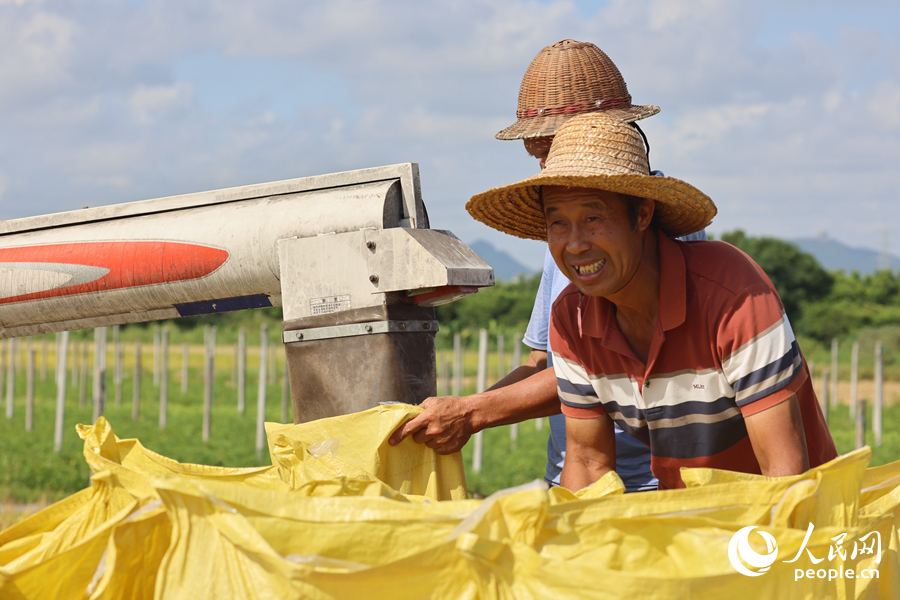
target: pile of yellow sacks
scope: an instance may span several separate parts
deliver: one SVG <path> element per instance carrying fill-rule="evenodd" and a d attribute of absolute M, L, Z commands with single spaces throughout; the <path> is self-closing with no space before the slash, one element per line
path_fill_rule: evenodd
<path fill-rule="evenodd" d="M 483 500 L 467 500 L 460 455 L 440 456 L 408 439 L 393 448 L 386 441 L 395 428 L 420 410 L 406 405 L 390 405 L 351 415 L 300 425 L 266 424 L 272 467 L 222 468 L 178 463 L 145 449 L 137 440 L 119 440 L 103 417 L 93 426 L 79 426 L 86 459 L 94 473 L 90 487 L 0 532 L 0 598 L 147 599 L 359 598 L 400 600 L 410 598 L 598 598 L 797 599 L 900 598 L 900 462 L 867 470 L 870 452 L 865 448 L 801 475 L 776 480 L 709 469 L 683 470 L 688 489 L 624 495 L 622 483 L 613 472 L 578 494 L 536 483 L 501 492 Z M 746 575 L 737 571 L 728 556 L 732 537 L 746 526 L 757 526 L 747 538 L 756 555 L 772 555 L 763 533 L 777 542 L 777 559 L 769 569 Z M 819 570 L 839 572 L 841 576 L 807 577 Z M 868 578 L 845 577 L 847 570 L 870 573 Z"/>

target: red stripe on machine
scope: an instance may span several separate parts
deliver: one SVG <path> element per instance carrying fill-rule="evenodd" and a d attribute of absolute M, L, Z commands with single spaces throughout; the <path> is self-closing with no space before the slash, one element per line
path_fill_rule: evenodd
<path fill-rule="evenodd" d="M 188 243 L 161 241 L 107 241 L 33 246 L 13 248 L 0 248 L 0 269 L 12 269 L 21 280 L 21 293 L 0 298 L 0 304 L 64 296 L 189 280 L 206 276 L 218 269 L 229 257 L 228 251 L 218 248 Z M 50 289 L 40 281 L 49 274 L 66 275 L 80 268 L 88 272 L 104 269 L 109 273 L 88 281 L 73 275 L 74 284 L 61 281 Z"/>

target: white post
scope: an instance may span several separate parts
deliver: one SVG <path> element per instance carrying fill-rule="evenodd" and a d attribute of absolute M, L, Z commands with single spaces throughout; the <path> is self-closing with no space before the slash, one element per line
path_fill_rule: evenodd
<path fill-rule="evenodd" d="M 32 338 L 28 336 L 27 341 L 26 376 L 26 405 L 25 430 L 29 432 L 33 430 L 34 394 L 34 382 L 35 352 L 32 342 Z"/>
<path fill-rule="evenodd" d="M 54 439 L 54 452 L 59 453 L 61 449 L 63 440 L 65 401 L 66 377 L 66 371 L 65 367 L 68 344 L 69 332 L 65 331 L 57 335 L 58 344 L 61 354 L 57 356 L 56 383 L 57 383 L 57 396 Z"/>
<path fill-rule="evenodd" d="M 508 372 L 510 373 L 518 367 L 516 358 L 517 350 L 520 346 L 519 342 L 518 333 L 513 335 L 514 345 L 513 356 L 511 357 Z M 510 430 L 511 450 L 517 450 L 518 427 L 518 423 L 514 423 L 510 425 Z M 519 352 L 519 359 L 521 358 L 520 351 Z"/>
<path fill-rule="evenodd" d="M 237 408 L 239 414 L 245 414 L 246 394 L 246 331 L 242 326 L 238 333 L 238 357 L 237 372 L 238 404 Z"/>
<path fill-rule="evenodd" d="M 6 419 L 12 419 L 14 411 L 14 398 L 15 376 L 15 356 L 16 338 L 11 338 L 8 340 L 7 363 L 6 398 Z"/>
<path fill-rule="evenodd" d="M 267 360 L 268 356 L 268 326 L 264 322 L 261 326 L 260 359 L 258 386 L 257 417 L 256 438 L 256 449 L 258 453 L 262 452 L 265 441 L 265 432 L 264 427 L 266 407 Z"/>
<path fill-rule="evenodd" d="M 79 360 L 80 354 L 79 350 L 80 346 L 79 342 L 73 340 L 72 347 L 72 388 L 76 390 L 80 389 L 80 365 Z"/>
<path fill-rule="evenodd" d="M 512 360 L 511 371 L 517 369 L 521 364 L 521 358 L 522 338 L 518 332 L 514 334 L 514 343 Z"/>
<path fill-rule="evenodd" d="M 182 360 L 181 383 L 181 392 L 182 396 L 187 395 L 188 388 L 189 368 L 189 348 L 188 343 L 184 342 L 182 345 Z"/>
<path fill-rule="evenodd" d="M 450 359 L 445 355 L 444 359 L 443 368 L 443 381 L 442 385 L 443 395 L 449 395 L 451 388 L 451 378 L 452 364 Z"/>
<path fill-rule="evenodd" d="M 872 426 L 874 437 L 874 443 L 876 447 L 880 446 L 882 442 L 882 419 L 884 378 L 883 375 L 883 358 L 882 343 L 879 341 L 875 343 L 875 371 L 874 375 L 875 381 L 874 402 L 872 422 Z"/>
<path fill-rule="evenodd" d="M 829 407 L 828 398 L 828 386 L 829 380 L 828 376 L 829 374 L 827 369 L 822 369 L 822 378 L 821 382 L 822 388 L 822 397 L 820 400 L 820 404 L 823 415 L 827 424 L 828 411 Z"/>
<path fill-rule="evenodd" d="M 851 419 L 854 419 L 856 415 L 856 405 L 858 397 L 858 378 L 859 356 L 859 342 L 854 342 L 852 346 L 851 359 L 851 373 L 849 414 Z"/>
<path fill-rule="evenodd" d="M 833 339 L 831 346 L 831 382 L 830 407 L 836 407 L 838 402 L 838 351 L 839 347 L 837 339 Z"/>
<path fill-rule="evenodd" d="M 82 341 L 80 345 L 80 365 L 79 388 L 79 409 L 84 409 L 86 403 L 88 376 L 87 378 L 88 360 L 88 342 Z"/>
<path fill-rule="evenodd" d="M 161 363 L 160 376 L 160 386 L 159 429 L 165 429 L 167 422 L 168 381 L 168 349 L 169 331 L 167 327 L 162 328 L 161 352 L 160 363 Z"/>
<path fill-rule="evenodd" d="M 153 385 L 159 385 L 159 375 L 160 343 L 160 326 L 155 323 L 153 330 L 154 351 L 153 358 Z"/>
<path fill-rule="evenodd" d="M 457 333 L 453 337 L 454 349 L 454 371 L 452 395 L 455 396 L 460 396 L 462 392 L 462 385 L 464 369 L 463 359 L 463 352 L 461 342 L 461 334 Z"/>
<path fill-rule="evenodd" d="M 136 422 L 139 418 L 142 369 L 142 357 L 141 340 L 135 341 L 135 356 L 133 392 L 132 397 L 132 419 Z"/>
<path fill-rule="evenodd" d="M 216 328 L 207 326 L 206 331 L 206 365 L 204 405 L 203 424 L 202 438 L 204 442 L 209 441 L 211 426 L 211 411 L 213 399 L 214 388 L 215 368 L 214 364 L 215 358 L 215 346 Z"/>
<path fill-rule="evenodd" d="M 93 421 L 96 422 L 100 415 L 102 415 L 105 409 L 106 391 L 106 327 L 97 327 L 95 331 L 94 379 L 93 386 Z"/>
<path fill-rule="evenodd" d="M 508 373 L 505 362 L 505 338 L 502 333 L 498 333 L 497 338 L 498 369 L 498 381 L 503 379 Z"/>
<path fill-rule="evenodd" d="M 856 425 L 856 432 L 855 448 L 858 449 L 865 445 L 866 413 L 866 399 L 859 399 L 857 406 Z"/>
<path fill-rule="evenodd" d="M 48 357 L 48 341 L 45 336 L 42 340 L 42 350 L 41 373 L 41 380 L 44 381 L 46 380 Z"/>
<path fill-rule="evenodd" d="M 289 379 L 286 366 L 282 379 L 282 408 L 281 419 L 282 423 L 288 423 L 289 417 L 288 412 L 289 408 L 290 394 Z"/>
<path fill-rule="evenodd" d="M 5 346 L 0 342 L 0 396 L 5 388 L 4 386 L 5 382 L 5 374 L 6 372 L 4 360 L 5 360 Z"/>
<path fill-rule="evenodd" d="M 114 326 L 114 334 L 113 355 L 114 359 L 113 378 L 115 385 L 115 404 L 116 408 L 121 408 L 123 391 L 122 391 L 124 376 L 123 372 L 124 354 L 123 346 L 119 337 L 118 326 Z"/>
<path fill-rule="evenodd" d="M 78 376 L 77 353 L 77 342 L 73 340 L 70 341 L 71 347 L 70 355 L 71 353 L 71 369 L 70 373 L 71 383 L 71 389 L 76 390 L 78 387 Z"/>
<path fill-rule="evenodd" d="M 487 359 L 488 349 L 488 331 L 482 328 L 479 332 L 479 348 L 476 389 L 476 393 L 480 393 L 486 390 Z M 475 435 L 473 455 L 473 472 L 479 473 L 482 467 L 483 445 L 483 431 L 479 431 Z"/>
<path fill-rule="evenodd" d="M 276 349 L 273 344 L 273 346 L 269 346 L 268 368 L 269 370 L 269 385 L 275 385 L 277 382 L 277 376 Z"/>

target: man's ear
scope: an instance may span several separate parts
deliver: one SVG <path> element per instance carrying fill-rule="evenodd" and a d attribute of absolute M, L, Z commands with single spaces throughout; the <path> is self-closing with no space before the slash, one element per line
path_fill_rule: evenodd
<path fill-rule="evenodd" d="M 636 223 L 636 231 L 642 232 L 649 228 L 653 221 L 653 217 L 655 213 L 655 200 L 644 198 L 639 206 Z"/>

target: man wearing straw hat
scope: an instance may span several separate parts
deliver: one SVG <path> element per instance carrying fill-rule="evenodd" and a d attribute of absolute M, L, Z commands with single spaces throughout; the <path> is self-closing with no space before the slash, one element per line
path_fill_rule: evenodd
<path fill-rule="evenodd" d="M 498 230 L 525 238 L 546 239 L 555 262 L 571 283 L 553 305 L 550 334 L 555 374 L 567 430 L 567 455 L 560 484 L 574 490 L 586 487 L 617 466 L 617 453 L 613 430 L 614 423 L 651 449 L 653 471 L 661 489 L 683 487 L 681 467 L 708 467 L 773 476 L 795 475 L 836 457 L 835 447 L 813 391 L 809 373 L 774 286 L 758 266 L 742 252 L 723 242 L 684 243 L 673 239 L 708 226 L 717 209 L 703 192 L 678 179 L 651 175 L 641 137 L 631 126 L 600 112 L 575 116 L 559 129 L 540 175 L 474 196 L 466 206 L 474 218 Z"/>
<path fill-rule="evenodd" d="M 546 254 L 539 290 L 524 340 L 532 350 L 527 362 L 484 393 L 465 397 L 429 398 L 422 404 L 426 411 L 399 429 L 391 440 L 395 444 L 408 435 L 442 453 L 458 451 L 474 432 L 487 428 L 547 416 L 550 424 L 545 481 L 558 486 L 565 458 L 565 419 L 561 412 L 552 367 L 552 355 L 549 341 L 550 307 L 569 282 L 559 270 L 548 250 Z M 616 66 L 603 51 L 593 44 L 571 40 L 562 40 L 541 50 L 531 63 L 520 86 L 516 122 L 495 135 L 499 140 L 524 140 L 526 150 L 538 160 L 542 170 L 554 135 L 561 125 L 577 114 L 600 111 L 632 124 L 643 135 L 635 122 L 660 112 L 658 106 L 633 104 L 624 79 Z M 651 472 L 649 449 L 615 426 L 619 474 L 629 492 L 657 489 L 657 481 Z M 706 240 L 702 230 L 684 239 Z"/>

